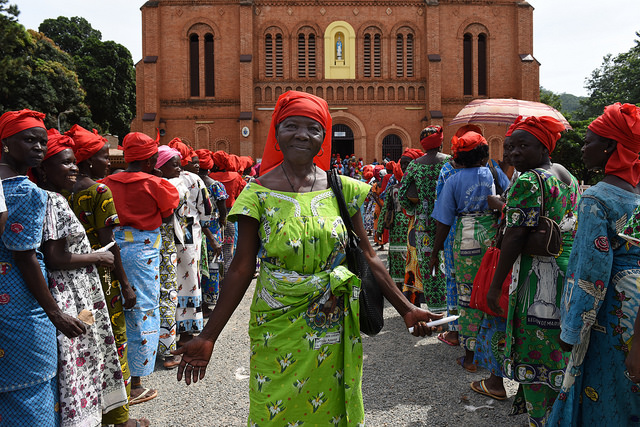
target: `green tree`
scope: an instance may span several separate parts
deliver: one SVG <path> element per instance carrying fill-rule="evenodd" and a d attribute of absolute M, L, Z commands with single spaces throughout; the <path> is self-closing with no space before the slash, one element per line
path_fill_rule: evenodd
<path fill-rule="evenodd" d="M 579 118 L 584 119 L 594 118 L 602 114 L 605 106 L 618 102 L 640 104 L 640 57 L 640 40 L 636 39 L 635 44 L 630 50 L 614 57 L 610 54 L 604 57 L 602 65 L 591 73 L 591 77 L 587 79 L 586 86 L 589 92 L 589 97 L 581 103 L 583 108 L 579 114 Z M 640 31 L 635 35 L 640 38 Z"/>
<path fill-rule="evenodd" d="M 39 30 L 52 39 L 63 49 L 72 54 L 76 69 L 81 85 L 86 92 L 86 102 L 91 110 L 93 120 L 103 132 L 109 132 L 123 138 L 130 130 L 130 123 L 135 114 L 135 70 L 131 54 L 126 47 L 112 41 L 102 41 L 100 32 L 92 28 L 90 24 L 83 18 L 77 17 L 59 17 L 55 19 L 47 19 L 39 26 Z"/>
<path fill-rule="evenodd" d="M 71 109 L 77 119 L 84 117 L 84 121 L 90 123 L 90 113 L 84 102 L 84 94 L 79 84 L 72 58 L 66 53 L 60 50 L 51 40 L 36 32 L 26 30 L 16 20 L 18 13 L 17 8 L 6 7 L 6 1 L 0 0 L 0 54 L 0 112 L 28 108 L 40 111 L 47 115 L 46 124 L 50 127 L 55 127 L 59 113 Z"/>
<path fill-rule="evenodd" d="M 46 19 L 39 26 L 38 30 L 54 40 L 61 49 L 73 56 L 78 55 L 83 47 L 86 40 L 93 38 L 101 40 L 102 36 L 100 31 L 93 29 L 89 22 L 85 19 L 81 17 L 74 17 L 70 18 L 61 16 L 55 19 Z"/>

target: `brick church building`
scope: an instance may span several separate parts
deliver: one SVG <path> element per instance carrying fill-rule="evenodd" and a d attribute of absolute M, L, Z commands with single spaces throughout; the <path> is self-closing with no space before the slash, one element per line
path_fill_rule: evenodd
<path fill-rule="evenodd" d="M 333 151 L 345 155 L 353 153 L 369 162 L 387 155 L 396 159 L 404 147 L 420 147 L 418 139 L 421 129 L 432 123 L 445 127 L 445 151 L 449 151 L 449 140 L 458 127 L 447 125 L 464 105 L 476 98 L 500 98 L 539 99 L 539 64 L 533 57 L 533 7 L 523 0 L 294 0 L 156 0 L 142 5 L 143 58 L 137 65 L 137 115 L 131 129 L 154 136 L 159 128 L 163 144 L 178 136 L 193 147 L 261 157 L 275 103 L 279 95 L 290 89 L 313 93 L 327 100 L 333 117 Z M 494 158 L 500 157 L 505 126 L 483 126 Z"/>

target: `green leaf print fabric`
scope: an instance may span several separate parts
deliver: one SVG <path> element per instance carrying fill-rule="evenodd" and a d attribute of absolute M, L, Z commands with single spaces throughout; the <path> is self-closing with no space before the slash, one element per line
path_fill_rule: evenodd
<path fill-rule="evenodd" d="M 230 221 L 241 214 L 259 220 L 261 266 L 252 303 L 249 330 L 251 345 L 250 411 L 248 426 L 350 425 L 365 424 L 361 388 L 362 364 L 362 348 L 358 318 L 359 310 L 358 299 L 360 280 L 342 265 L 346 243 L 346 230 L 340 217 L 337 203 L 330 189 L 302 194 L 271 190 L 251 182 L 243 191 L 230 212 Z M 359 209 L 369 192 L 369 185 L 341 176 L 346 201 L 351 215 Z M 332 293 L 339 300 L 332 311 L 322 309 Z"/>

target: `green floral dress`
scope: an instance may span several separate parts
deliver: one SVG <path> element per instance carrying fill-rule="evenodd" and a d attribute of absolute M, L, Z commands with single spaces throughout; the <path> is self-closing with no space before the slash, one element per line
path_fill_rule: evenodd
<path fill-rule="evenodd" d="M 563 237 L 561 253 L 557 258 L 521 255 L 513 265 L 506 333 L 506 345 L 504 371 L 506 376 L 521 383 L 513 405 L 513 414 L 528 413 L 532 425 L 542 425 L 551 409 L 562 384 L 569 353 L 562 353 L 558 341 L 560 333 L 560 305 L 569 257 L 572 248 L 577 206 L 580 199 L 578 181 L 573 177 L 569 186 L 544 169 L 536 169 L 542 176 L 545 212 L 540 212 L 542 195 L 536 175 L 530 171 L 523 173 L 515 182 L 508 194 L 505 215 L 507 227 L 536 227 L 541 214 L 550 217 L 560 225 Z"/>
<path fill-rule="evenodd" d="M 359 425 L 365 423 L 361 387 L 362 365 L 362 347 L 358 319 L 359 310 L 358 299 L 360 281 L 343 264 L 346 242 L 346 231 L 333 193 L 330 189 L 302 194 L 270 190 L 254 182 L 247 185 L 230 211 L 230 221 L 235 221 L 240 214 L 259 220 L 260 251 L 261 266 L 252 303 L 249 330 L 251 345 L 250 411 L 248 426 L 280 425 L 285 426 L 316 425 Z M 351 216 L 359 210 L 371 188 L 366 184 L 341 175 L 345 197 Z M 339 300 L 332 312 L 321 310 L 332 293 Z"/>
<path fill-rule="evenodd" d="M 403 293 L 415 292 L 422 293 L 430 310 L 436 312 L 445 311 L 447 307 L 446 300 L 446 278 L 443 272 L 438 268 L 436 277 L 432 275 L 428 268 L 436 232 L 436 220 L 431 217 L 436 198 L 436 186 L 438 177 L 443 165 L 444 165 L 448 160 L 433 164 L 410 163 L 402 180 L 399 196 L 400 203 L 409 216 L 407 239 L 407 258 Z M 412 182 L 416 184 L 419 202 L 413 205 L 407 196 L 407 192 Z"/>
<path fill-rule="evenodd" d="M 395 213 L 393 223 L 389 231 L 388 267 L 390 275 L 395 282 L 400 284 L 404 283 L 407 253 L 407 233 L 409 221 L 409 217 L 398 201 L 398 192 L 400 188 L 400 184 L 393 177 L 389 182 L 386 191 L 386 195 L 377 226 L 377 233 L 383 233 L 385 229 L 384 220 L 386 214 L 389 209 L 394 209 Z M 411 301 L 415 303 L 420 301 Z"/>

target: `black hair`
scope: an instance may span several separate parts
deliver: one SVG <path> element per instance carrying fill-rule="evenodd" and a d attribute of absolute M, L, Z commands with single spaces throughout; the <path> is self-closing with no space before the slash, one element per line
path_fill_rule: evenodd
<path fill-rule="evenodd" d="M 469 151 L 459 151 L 454 158 L 455 162 L 465 167 L 474 167 L 478 165 L 483 159 L 488 158 L 489 154 L 489 148 L 487 144 L 482 144 Z"/>

